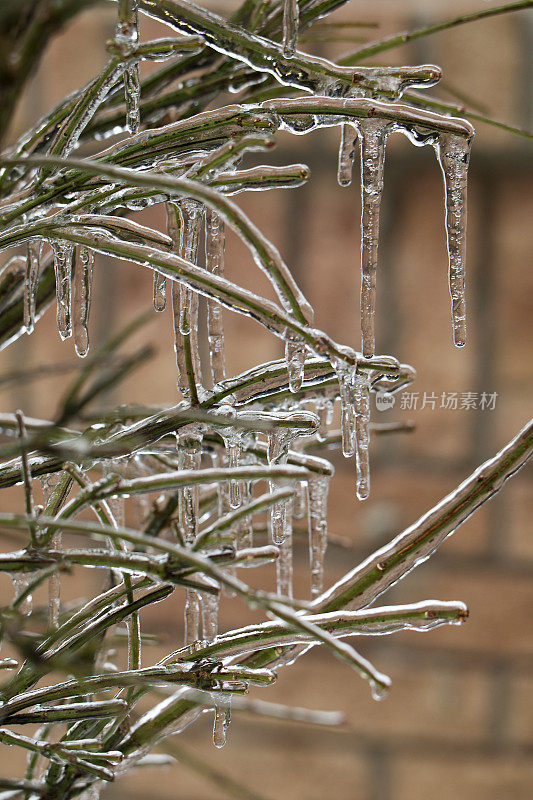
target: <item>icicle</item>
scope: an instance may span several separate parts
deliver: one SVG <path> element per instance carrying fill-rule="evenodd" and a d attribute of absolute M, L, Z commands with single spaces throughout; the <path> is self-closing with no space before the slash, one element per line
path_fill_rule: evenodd
<path fill-rule="evenodd" d="M 49 628 L 53 629 L 57 628 L 59 619 L 61 600 L 61 581 L 59 573 L 55 572 L 49 579 L 48 590 L 48 622 Z M 51 549 L 58 551 L 62 551 L 62 531 L 57 531 L 53 536 L 51 540 Z"/>
<path fill-rule="evenodd" d="M 199 600 L 197 592 L 192 589 L 187 589 L 186 594 L 184 615 L 185 627 L 185 644 L 193 644 L 199 640 L 200 636 L 200 615 Z"/>
<path fill-rule="evenodd" d="M 223 703 L 218 703 L 215 701 L 214 713 L 213 736 L 214 747 L 221 748 L 226 744 L 226 732 L 231 720 L 231 694 L 224 697 Z"/>
<path fill-rule="evenodd" d="M 42 245 L 40 241 L 31 240 L 28 244 L 27 253 L 27 258 L 26 277 L 24 289 L 24 325 L 28 334 L 33 332 L 35 321 L 36 299 L 36 293 L 37 281 L 40 269 L 40 260 Z"/>
<path fill-rule="evenodd" d="M 284 533 L 284 539 L 279 546 L 279 555 L 276 562 L 277 593 L 284 596 L 293 597 L 293 588 L 292 584 L 293 572 L 292 545 L 292 502 L 286 504 L 287 518 Z"/>
<path fill-rule="evenodd" d="M 370 403 L 369 405 L 370 378 L 368 372 L 355 372 L 354 381 L 355 421 L 356 441 L 356 493 L 359 500 L 364 500 L 368 498 L 370 490 L 369 443 Z"/>
<path fill-rule="evenodd" d="M 283 53 L 286 58 L 291 58 L 295 53 L 298 36 L 299 20 L 299 9 L 298 0 L 284 0 L 283 13 Z"/>
<path fill-rule="evenodd" d="M 219 601 L 220 597 L 219 593 L 215 594 L 203 593 L 201 598 L 202 600 L 202 634 L 204 640 L 211 641 L 217 636 L 218 630 L 218 623 Z"/>
<path fill-rule="evenodd" d="M 339 151 L 338 170 L 338 182 L 341 187 L 350 186 L 352 179 L 352 172 L 355 153 L 355 146 L 357 138 L 357 129 L 352 125 L 344 123 L 341 127 L 341 139 Z"/>
<path fill-rule="evenodd" d="M 54 263 L 56 286 L 57 308 L 57 322 L 59 334 L 63 340 L 70 337 L 72 333 L 71 308 L 71 288 L 73 245 L 61 242 L 53 242 L 52 247 L 54 254 Z"/>
<path fill-rule="evenodd" d="M 355 415 L 353 385 L 356 366 L 349 365 L 345 362 L 339 361 L 335 367 L 339 383 L 339 387 L 341 407 L 341 422 L 342 444 L 343 456 L 350 457 L 354 455 L 356 447 L 355 440 L 356 435 L 355 428 Z"/>
<path fill-rule="evenodd" d="M 470 140 L 457 135 L 444 133 L 439 136 L 437 154 L 443 172 L 446 197 L 446 222 L 447 244 L 449 259 L 449 285 L 451 302 L 454 344 L 459 347 L 465 346 L 466 340 L 465 264 L 466 246 L 466 210 L 467 178 L 470 150 Z"/>
<path fill-rule="evenodd" d="M 12 581 L 16 596 L 18 596 L 25 590 L 29 583 L 33 578 L 35 574 L 22 572 L 14 572 L 10 574 Z M 25 616 L 29 616 L 32 612 L 33 603 L 32 599 L 32 595 L 28 595 L 19 607 L 19 612 Z"/>
<path fill-rule="evenodd" d="M 334 403 L 329 397 L 325 396 L 315 398 L 316 412 L 319 418 L 319 427 L 317 431 L 317 437 L 318 441 L 324 441 L 327 437 L 328 433 L 328 429 L 332 422 L 333 417 Z"/>
<path fill-rule="evenodd" d="M 233 468 L 239 466 L 241 458 L 242 446 L 241 448 L 242 432 L 233 429 L 230 433 L 225 435 L 224 439 L 227 453 L 228 467 Z M 231 508 L 239 508 L 242 502 L 242 481 L 230 480 L 230 486 L 229 501 Z"/>
<path fill-rule="evenodd" d="M 374 355 L 375 345 L 376 272 L 377 266 L 380 206 L 383 187 L 383 173 L 387 130 L 390 123 L 381 119 L 366 119 L 359 123 L 359 134 L 361 162 L 361 196 L 362 200 L 361 229 L 361 317 L 362 351 L 365 358 Z"/>
<path fill-rule="evenodd" d="M 197 265 L 199 239 L 203 215 L 203 206 L 195 200 L 182 200 L 179 205 L 182 225 L 181 248 L 181 254 L 183 258 L 193 264 Z M 187 286 L 180 284 L 180 298 L 178 327 L 180 332 L 185 335 L 197 328 L 197 318 L 194 313 L 193 298 L 197 295 Z"/>
<path fill-rule="evenodd" d="M 181 487 L 179 497 L 179 524 L 184 539 L 187 544 L 191 544 L 197 536 L 199 500 L 198 489 L 197 485 Z M 186 431 L 180 432 L 178 440 L 178 461 L 180 470 L 199 470 L 201 465 L 202 435 L 200 428 L 189 425 Z"/>
<path fill-rule="evenodd" d="M 235 528 L 238 548 L 247 548 L 252 546 L 253 542 L 253 519 L 251 515 L 243 518 L 238 521 Z M 253 493 L 252 482 L 248 481 L 241 481 L 242 501 L 243 504 L 248 504 L 252 499 Z"/>
<path fill-rule="evenodd" d="M 153 281 L 153 304 L 156 312 L 161 312 L 165 310 L 166 306 L 166 277 L 155 271 L 154 270 Z"/>
<path fill-rule="evenodd" d="M 138 44 L 139 38 L 138 15 L 138 0 L 119 0 L 119 16 L 115 38 L 118 44 L 123 48 L 126 53 L 131 50 Z M 126 125 L 131 134 L 135 134 L 139 126 L 139 109 L 140 91 L 138 62 L 129 64 L 125 72 L 124 79 L 126 107 Z"/>
<path fill-rule="evenodd" d="M 292 339 L 287 339 L 285 343 L 285 355 L 289 380 L 289 388 L 291 392 L 296 393 L 300 390 L 303 382 L 306 352 L 306 347 L 302 342 Z"/>
<path fill-rule="evenodd" d="M 225 376 L 224 331 L 223 324 L 223 309 L 221 305 L 210 298 L 207 302 L 207 325 L 212 381 L 214 385 L 223 380 Z M 206 266 L 207 270 L 216 275 L 223 277 L 225 269 L 224 259 L 225 253 L 225 227 L 224 222 L 217 213 L 207 208 L 205 223 L 205 244 Z"/>
<path fill-rule="evenodd" d="M 324 558 L 327 546 L 327 502 L 329 487 L 329 476 L 314 474 L 309 478 L 308 485 L 309 500 L 308 504 L 309 512 L 309 539 L 311 574 L 311 597 L 317 597 L 323 591 L 324 575 Z"/>
<path fill-rule="evenodd" d="M 85 357 L 89 350 L 89 336 L 88 325 L 91 302 L 91 296 L 94 259 L 94 252 L 84 247 L 77 247 L 76 252 L 76 262 L 74 280 L 74 317 L 73 321 L 75 350 L 79 357 Z"/>

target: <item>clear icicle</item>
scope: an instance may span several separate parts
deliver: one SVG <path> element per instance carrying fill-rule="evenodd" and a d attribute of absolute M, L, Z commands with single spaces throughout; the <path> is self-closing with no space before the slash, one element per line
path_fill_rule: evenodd
<path fill-rule="evenodd" d="M 186 543 L 191 544 L 197 536 L 199 503 L 199 491 L 197 485 L 181 487 L 179 495 L 179 523 L 182 534 Z M 201 465 L 202 435 L 200 429 L 192 427 L 180 434 L 178 440 L 178 461 L 180 470 L 199 470 Z"/>
<path fill-rule="evenodd" d="M 223 316 L 223 309 L 221 305 L 210 298 L 207 302 L 207 325 L 210 359 L 210 363 L 213 385 L 225 379 L 225 362 Z M 205 245 L 206 267 L 211 273 L 223 277 L 225 270 L 225 223 L 215 211 L 207 208 L 205 223 Z"/>
<path fill-rule="evenodd" d="M 94 252 L 84 247 L 77 247 L 76 252 L 76 262 L 74 280 L 73 322 L 75 350 L 78 356 L 85 357 L 89 350 L 89 335 L 88 326 L 91 301 L 92 283 L 94 263 Z"/>
<path fill-rule="evenodd" d="M 139 66 L 137 62 L 128 67 L 124 74 L 125 97 L 126 103 L 126 127 L 131 134 L 137 134 L 140 124 L 140 89 Z"/>
<path fill-rule="evenodd" d="M 73 245 L 61 242 L 53 242 L 52 247 L 54 255 L 54 265 L 56 285 L 57 309 L 57 322 L 59 334 L 63 340 L 72 336 L 71 302 L 72 259 L 73 255 Z"/>
<path fill-rule="evenodd" d="M 328 429 L 332 422 L 334 405 L 332 400 L 328 397 L 324 396 L 325 397 L 317 397 L 315 401 L 316 408 L 316 412 L 319 418 L 319 427 L 317 431 L 317 439 L 320 441 L 324 441 L 327 437 L 328 433 Z"/>
<path fill-rule="evenodd" d="M 339 149 L 338 170 L 338 182 L 340 186 L 345 187 L 350 185 L 352 180 L 352 172 L 355 154 L 355 148 L 357 137 L 357 129 L 352 125 L 345 123 L 341 127 L 341 140 Z"/>
<path fill-rule="evenodd" d="M 348 365 L 346 362 L 339 361 L 335 367 L 339 383 L 339 387 L 341 407 L 341 422 L 342 444 L 343 456 L 350 457 L 354 455 L 356 447 L 355 439 L 356 435 L 355 426 L 354 389 L 354 380 L 355 366 Z"/>
<path fill-rule="evenodd" d="M 289 388 L 291 392 L 296 393 L 300 390 L 303 382 L 306 352 L 306 347 L 302 342 L 292 339 L 287 339 L 285 345 L 285 355 L 289 380 Z"/>
<path fill-rule="evenodd" d="M 277 594 L 289 597 L 293 597 L 293 585 L 292 587 L 293 571 L 292 542 L 292 502 L 286 503 L 287 518 L 284 533 L 284 539 L 279 546 L 279 555 L 276 562 Z"/>
<path fill-rule="evenodd" d="M 217 636 L 218 630 L 219 594 L 202 593 L 202 634 L 204 640 L 211 641 Z"/>
<path fill-rule="evenodd" d="M 55 572 L 49 579 L 48 588 L 48 622 L 49 628 L 53 629 L 57 628 L 59 619 L 61 600 L 61 581 L 59 573 Z M 51 542 L 51 547 L 53 550 L 62 551 L 62 531 L 57 531 L 53 536 Z"/>
<path fill-rule="evenodd" d="M 118 15 L 118 21 L 115 38 L 117 42 L 126 52 L 130 51 L 138 44 L 139 38 L 138 11 L 138 0 L 119 0 Z M 140 91 L 138 62 L 133 62 L 128 65 L 124 75 L 124 80 L 126 107 L 126 125 L 131 134 L 135 134 L 139 127 L 139 111 Z"/>
<path fill-rule="evenodd" d="M 186 593 L 184 614 L 185 630 L 185 644 L 193 644 L 199 640 L 200 636 L 200 610 L 198 594 L 194 589 L 187 589 Z"/>
<path fill-rule="evenodd" d="M 35 574 L 22 572 L 15 572 L 10 575 L 12 581 L 16 596 L 18 596 L 25 590 L 29 583 L 33 578 Z M 29 616 L 32 612 L 33 603 L 32 600 L 32 595 L 28 595 L 19 607 L 19 611 L 25 616 Z"/>
<path fill-rule="evenodd" d="M 296 486 L 296 491 L 293 503 L 293 516 L 297 519 L 302 519 L 305 515 L 307 506 L 306 497 L 307 493 L 306 484 L 303 482 L 298 482 Z"/>
<path fill-rule="evenodd" d="M 359 133 L 361 164 L 361 193 L 362 203 L 361 226 L 361 317 L 362 351 L 366 358 L 375 354 L 375 331 L 376 277 L 378 250 L 380 206 L 383 189 L 383 175 L 386 139 L 389 122 L 381 119 L 367 119 L 360 122 Z"/>
<path fill-rule="evenodd" d="M 283 11 L 283 50 L 284 56 L 289 58 L 293 56 L 295 52 L 297 43 L 299 28 L 299 9 L 298 0 L 284 0 Z"/>
<path fill-rule="evenodd" d="M 370 491 L 369 442 L 370 404 L 369 400 L 370 384 L 370 376 L 365 372 L 356 372 L 354 378 L 355 427 L 356 435 L 356 493 L 359 500 L 364 500 L 368 498 Z"/>
<path fill-rule="evenodd" d="M 213 735 L 213 743 L 215 747 L 222 748 L 226 743 L 226 733 L 231 720 L 231 696 L 224 696 L 222 704 L 215 701 L 214 712 Z"/>
<path fill-rule="evenodd" d="M 467 178 L 470 150 L 470 140 L 453 134 L 441 134 L 438 141 L 437 152 L 444 178 L 446 201 L 446 222 L 447 244 L 449 259 L 449 284 L 451 303 L 454 344 L 459 347 L 464 346 L 466 342 L 465 262 L 466 250 L 466 218 Z"/>
<path fill-rule="evenodd" d="M 24 325 L 28 334 L 33 332 L 35 322 L 36 300 L 36 292 L 37 284 L 40 268 L 40 259 L 42 247 L 42 243 L 37 240 L 32 240 L 28 243 L 27 254 L 27 258 L 26 279 L 24 289 Z"/>
<path fill-rule="evenodd" d="M 240 465 L 242 450 L 242 434 L 239 430 L 229 429 L 223 436 L 226 448 L 228 468 L 238 467 Z M 242 481 L 231 480 L 229 486 L 229 502 L 231 509 L 239 508 L 242 503 Z"/>
<path fill-rule="evenodd" d="M 179 205 L 181 216 L 182 231 L 181 240 L 181 254 L 183 258 L 193 264 L 197 265 L 199 239 L 203 215 L 203 206 L 195 200 L 182 200 Z M 197 319 L 194 314 L 193 297 L 197 295 L 187 286 L 180 284 L 180 298 L 178 327 L 180 332 L 185 335 L 197 328 Z"/>
<path fill-rule="evenodd" d="M 165 310 L 166 306 L 166 277 L 155 271 L 154 270 L 153 281 L 153 304 L 156 312 L 161 312 Z"/>
<path fill-rule="evenodd" d="M 327 502 L 330 477 L 323 475 L 313 475 L 309 477 L 308 486 L 309 500 L 308 504 L 309 512 L 309 540 L 311 575 L 311 597 L 317 597 L 323 591 L 324 575 L 324 558 L 327 546 Z"/>

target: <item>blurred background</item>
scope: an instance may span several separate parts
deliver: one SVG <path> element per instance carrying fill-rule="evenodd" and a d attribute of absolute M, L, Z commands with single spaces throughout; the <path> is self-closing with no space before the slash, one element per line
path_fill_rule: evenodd
<path fill-rule="evenodd" d="M 235 713 L 223 751 L 213 749 L 208 715 L 179 737 L 183 761 L 168 769 L 138 771 L 106 788 L 103 797 L 205 800 L 227 797 L 219 775 L 210 783 L 189 761 L 196 758 L 250 787 L 250 798 L 324 800 L 418 800 L 429 796 L 444 800 L 526 800 L 533 791 L 533 500 L 531 464 L 510 481 L 499 495 L 462 526 L 435 557 L 387 594 L 387 601 L 464 600 L 471 616 L 463 627 L 361 640 L 359 650 L 394 680 L 390 696 L 379 704 L 372 700 L 367 684 L 323 650 L 316 649 L 281 673 L 274 687 L 254 693 L 264 700 L 345 712 L 349 724 L 333 731 Z M 353 462 L 327 452 L 337 469 L 330 493 L 329 528 L 338 538 L 326 555 L 329 583 L 415 520 L 510 439 L 530 417 L 533 380 L 531 367 L 533 278 L 533 150 L 530 140 L 478 123 L 472 156 L 469 191 L 468 299 L 469 342 L 461 351 L 452 346 L 447 275 L 442 177 L 431 148 L 415 148 L 399 135 L 389 140 L 385 176 L 377 308 L 378 352 L 391 354 L 415 366 L 419 377 L 387 412 L 371 408 L 374 421 L 413 420 L 415 432 L 374 438 L 371 446 L 372 494 L 364 505 L 355 500 Z M 311 180 L 302 189 L 243 195 L 238 202 L 279 248 L 316 312 L 316 323 L 338 341 L 359 348 L 359 176 L 356 162 L 352 187 L 340 188 L 335 180 L 339 129 L 300 137 L 281 136 L 270 163 L 304 162 L 311 167 Z M 445 79 L 434 95 L 533 131 L 533 10 L 526 10 L 439 33 L 388 53 L 378 63 L 441 65 Z M 105 40 L 114 34 L 114 7 L 85 12 L 53 41 L 17 112 L 13 135 L 18 135 L 64 96 L 91 78 L 105 62 Z M 0 407 L 3 412 L 21 408 L 29 416 L 49 418 L 72 373 L 27 382 L 12 374 L 35 366 L 76 363 L 71 339 L 61 343 L 55 325 L 55 309 L 50 307 L 31 337 L 24 337 L 0 354 Z M 481 1 L 359 0 L 336 11 L 330 21 L 365 25 L 334 28 L 334 41 L 303 41 L 303 49 L 332 58 L 355 47 L 353 37 L 368 40 L 486 7 Z M 91 324 L 93 348 L 151 304 L 152 274 L 134 265 L 114 263 L 97 256 Z M 132 348 L 151 342 L 156 355 L 105 401 L 171 405 L 177 401 L 170 314 L 155 314 L 130 343 Z M 228 376 L 282 355 L 280 342 L 248 319 L 225 312 Z M 144 627 L 161 638 L 161 647 L 147 652 L 146 663 L 178 645 L 182 634 L 181 610 L 175 599 L 145 614 Z M 228 235 L 227 271 L 231 280 L 271 296 L 241 244 Z M 297 595 L 308 592 L 308 551 L 303 540 L 295 546 Z M 237 601 L 224 600 L 221 615 L 223 629 L 245 623 L 250 617 Z M 3 512 L 21 507 L 18 489 L 0 495 Z M 152 21 L 142 20 L 142 38 L 152 38 L 162 32 Z M 0 761 L 2 775 L 14 774 L 14 755 L 6 753 Z M 164 225 L 160 208 L 142 214 L 150 225 Z M 231 4 L 211 3 L 217 13 L 231 13 Z M 85 572 L 83 590 L 89 595 L 93 578 Z M 8 580 L 0 575 L 2 596 L 8 598 Z M 457 408 L 444 399 L 456 393 Z M 482 394 L 493 396 L 484 409 Z M 262 574 L 274 584 L 274 572 Z"/>

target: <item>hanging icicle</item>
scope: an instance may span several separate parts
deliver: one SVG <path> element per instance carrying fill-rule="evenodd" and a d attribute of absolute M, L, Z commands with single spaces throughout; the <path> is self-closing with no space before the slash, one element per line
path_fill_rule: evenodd
<path fill-rule="evenodd" d="M 286 505 L 286 518 L 284 532 L 284 539 L 279 545 L 279 555 L 276 561 L 277 594 L 289 597 L 293 597 L 293 566 L 292 543 L 293 536 L 292 529 L 293 504 L 290 500 Z"/>
<path fill-rule="evenodd" d="M 361 201 L 362 205 L 361 220 L 361 318 L 362 352 L 365 357 L 371 357 L 375 351 L 376 276 L 378 252 L 380 206 L 383 189 L 383 175 L 386 140 L 390 122 L 380 119 L 366 119 L 359 122 L 359 133 L 361 164 Z"/>
<path fill-rule="evenodd" d="M 436 151 L 443 173 L 445 189 L 447 246 L 449 259 L 449 290 L 450 288 L 454 344 L 460 348 L 466 344 L 465 262 L 466 252 L 467 176 L 471 144 L 469 139 L 456 135 L 443 133 L 439 137 L 436 147 Z"/>
<path fill-rule="evenodd" d="M 304 374 L 306 351 L 306 347 L 301 341 L 288 338 L 285 343 L 285 355 L 287 368 L 289 379 L 289 388 L 291 392 L 296 393 L 300 391 L 304 378 Z"/>
<path fill-rule="evenodd" d="M 115 38 L 120 47 L 124 50 L 126 54 L 135 48 L 139 41 L 138 4 L 138 0 L 118 0 L 118 21 Z M 130 61 L 124 73 L 124 78 L 126 109 L 126 126 L 131 134 L 137 133 L 140 122 L 140 86 L 138 61 Z"/>
<path fill-rule="evenodd" d="M 51 243 L 54 256 L 54 265 L 56 285 L 57 313 L 57 324 L 60 337 L 64 340 L 72 335 L 71 300 L 72 265 L 74 248 L 72 244 L 57 241 Z"/>
<path fill-rule="evenodd" d="M 39 240 L 32 240 L 28 241 L 27 254 L 26 278 L 24 288 L 24 325 L 28 335 L 33 332 L 35 323 L 37 282 L 40 270 L 40 262 L 42 250 L 42 242 Z"/>
<path fill-rule="evenodd" d="M 323 591 L 324 577 L 324 559 L 327 546 L 327 505 L 330 477 L 325 475 L 313 474 L 309 479 L 308 483 L 309 533 L 309 542 L 311 577 L 311 597 L 316 597 Z"/>
<path fill-rule="evenodd" d="M 94 252 L 84 247 L 77 247 L 74 280 L 73 322 L 75 350 L 78 356 L 85 357 L 89 350 L 89 333 L 88 326 L 91 301 L 93 271 L 94 265 Z"/>
<path fill-rule="evenodd" d="M 225 378 L 225 356 L 223 318 L 223 309 L 221 305 L 212 299 L 207 300 L 207 328 L 212 382 L 214 386 Z M 210 209 L 206 209 L 205 228 L 205 244 L 206 266 L 208 271 L 218 276 L 224 277 L 225 267 L 225 227 L 224 222 L 216 212 Z"/>
<path fill-rule="evenodd" d="M 197 485 L 180 487 L 179 498 L 179 525 L 184 541 L 188 544 L 192 544 L 197 536 L 198 526 L 199 495 Z M 190 425 L 179 433 L 177 442 L 178 448 L 178 461 L 180 470 L 199 470 L 201 464 L 202 442 L 202 433 L 199 426 Z"/>
<path fill-rule="evenodd" d="M 368 498 L 370 490 L 369 443 L 370 405 L 369 401 L 370 383 L 370 377 L 368 373 L 363 371 L 357 371 L 354 376 L 355 433 L 356 449 L 356 493 L 359 500 L 364 500 Z"/>
<path fill-rule="evenodd" d="M 298 0 L 284 0 L 283 11 L 283 53 L 286 58 L 290 58 L 295 54 L 299 30 L 299 9 Z"/>
<path fill-rule="evenodd" d="M 198 254 L 199 240 L 203 218 L 203 205 L 195 200 L 185 199 L 180 202 L 179 206 L 181 217 L 181 254 L 184 259 L 195 265 L 198 263 Z M 197 329 L 197 315 L 195 318 L 192 298 L 197 295 L 187 286 L 180 284 L 180 298 L 178 328 L 183 335 L 189 334 L 191 329 Z"/>
<path fill-rule="evenodd" d="M 341 140 L 339 149 L 338 168 L 338 182 L 340 186 L 345 187 L 350 185 L 352 180 L 352 173 L 355 154 L 355 150 L 358 133 L 356 126 L 345 123 L 341 127 Z"/>

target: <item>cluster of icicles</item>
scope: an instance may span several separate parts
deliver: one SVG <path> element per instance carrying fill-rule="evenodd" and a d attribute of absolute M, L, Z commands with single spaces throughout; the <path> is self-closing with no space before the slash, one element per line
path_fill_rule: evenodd
<path fill-rule="evenodd" d="M 349 185 L 357 140 L 361 159 L 361 310 L 362 356 L 347 348 L 339 348 L 348 358 L 338 357 L 331 362 L 339 383 L 336 388 L 305 394 L 304 374 L 306 359 L 316 355 L 311 347 L 289 334 L 286 341 L 286 363 L 290 394 L 276 408 L 242 411 L 226 396 L 226 404 L 213 410 L 228 417 L 228 428 L 215 428 L 225 448 L 204 447 L 205 425 L 193 424 L 179 432 L 176 465 L 182 470 L 200 470 L 204 458 L 211 457 L 213 466 L 240 467 L 258 462 L 252 451 L 263 450 L 270 465 L 285 464 L 290 452 L 297 455 L 311 434 L 323 442 L 333 418 L 333 403 L 340 398 L 343 454 L 356 459 L 356 489 L 359 500 L 369 496 L 369 430 L 372 369 L 364 363 L 375 351 L 374 325 L 380 204 L 383 190 L 383 174 L 387 136 L 394 130 L 401 130 L 417 145 L 429 143 L 435 147 L 445 179 L 447 237 L 454 340 L 459 347 L 465 343 L 465 245 L 466 181 L 471 134 L 462 135 L 438 128 L 428 135 L 432 122 L 443 119 L 426 112 L 417 113 L 424 123 L 421 127 L 416 117 L 402 124 L 374 114 L 338 121 L 343 102 L 347 113 L 351 102 L 364 107 L 364 97 L 336 98 L 332 89 L 332 113 L 319 110 L 324 97 L 312 97 L 306 114 L 298 111 L 298 101 L 280 100 L 263 103 L 263 111 L 278 114 L 279 124 L 298 134 L 317 127 L 342 124 L 338 179 L 341 186 Z M 280 596 L 292 598 L 292 520 L 308 514 L 312 597 L 322 593 L 327 533 L 326 513 L 329 477 L 333 471 L 325 461 L 326 469 L 312 471 L 308 480 L 297 484 L 289 499 L 283 492 L 285 481 L 271 480 L 270 492 L 280 494 L 280 501 L 271 505 L 269 516 L 270 537 L 279 550 L 277 561 L 277 590 Z M 52 241 L 57 297 L 57 324 L 62 339 L 73 336 L 76 352 L 83 357 L 89 350 L 88 326 L 94 258 L 91 250 L 62 241 Z M 172 280 L 168 297 L 166 276 L 154 271 L 153 304 L 158 313 L 171 306 L 179 390 L 189 404 L 203 399 L 198 341 L 198 294 L 185 285 Z M 206 270 L 224 276 L 225 224 L 221 216 L 195 199 L 185 197 L 166 201 L 167 231 L 176 253 L 197 267 L 203 259 Z M 234 547 L 239 551 L 252 547 L 252 515 L 234 514 L 253 500 L 253 481 L 236 479 L 217 485 L 219 517 L 236 517 L 230 528 Z M 191 589 L 187 591 L 185 614 L 186 643 L 194 647 L 199 641 L 215 639 L 218 631 L 218 594 L 201 593 Z M 221 304 L 207 298 L 207 332 L 211 383 L 219 387 L 225 380 L 224 335 Z M 179 490 L 179 528 L 187 546 L 197 543 L 202 519 L 200 489 L 192 484 Z M 23 320 L 28 333 L 34 329 L 35 295 L 43 247 L 42 240 L 30 240 L 28 247 Z M 135 134 L 139 125 L 139 89 L 138 64 L 130 63 L 124 74 L 128 130 Z M 290 59 L 294 55 L 298 30 L 298 2 L 285 0 L 283 54 Z M 137 3 L 131 2 L 129 18 L 120 22 L 116 38 L 125 49 L 138 43 Z M 214 744 L 223 746 L 229 718 L 229 700 L 215 706 Z M 266 437 L 230 424 L 244 414 L 271 427 Z M 314 402 L 316 414 L 301 408 L 301 403 Z M 206 258 L 200 259 L 199 249 L 203 237 Z M 397 98 L 407 80 L 394 87 Z M 385 89 L 390 92 L 390 75 Z M 380 103 L 372 101 L 374 112 Z"/>

